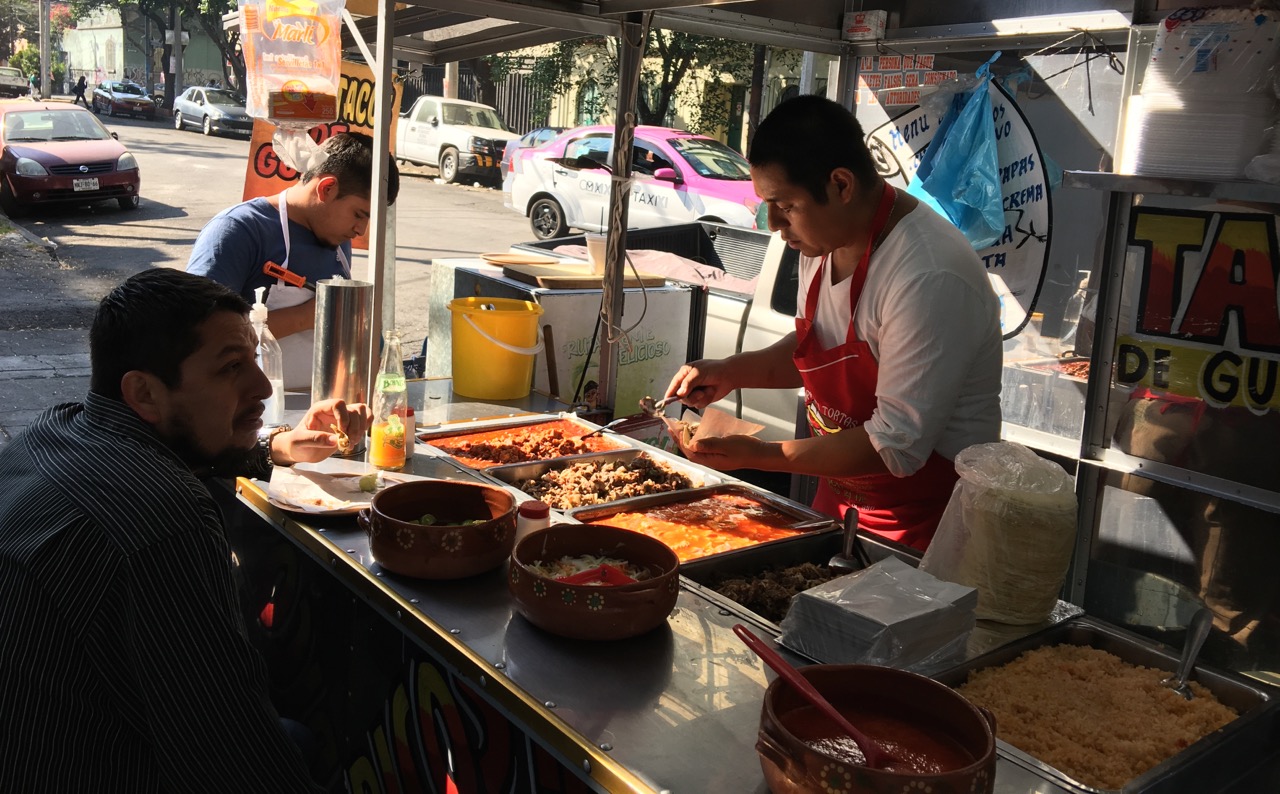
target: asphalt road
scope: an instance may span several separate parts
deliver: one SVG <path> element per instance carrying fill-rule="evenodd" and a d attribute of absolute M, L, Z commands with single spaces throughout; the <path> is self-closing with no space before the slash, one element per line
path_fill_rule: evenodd
<path fill-rule="evenodd" d="M 4 328 L 86 328 L 95 302 L 125 277 L 151 266 L 185 267 L 191 245 L 203 225 L 221 209 L 240 201 L 249 150 L 248 138 L 206 137 L 194 131 L 178 131 L 162 119 L 152 122 L 102 116 L 102 120 L 138 158 L 142 179 L 142 206 L 134 212 L 121 211 L 114 203 L 35 210 L 17 221 L 30 231 L 57 244 L 57 265 L 10 283 L 10 293 L 3 307 Z M 503 207 L 500 189 L 436 183 L 433 169 L 408 167 L 404 172 L 396 208 L 396 325 L 401 330 L 406 354 L 417 349 L 427 330 L 430 261 L 437 258 L 468 256 L 487 251 L 505 251 L 511 244 L 533 240 L 526 218 Z M 354 268 L 357 279 L 367 271 L 363 252 L 357 252 Z"/>

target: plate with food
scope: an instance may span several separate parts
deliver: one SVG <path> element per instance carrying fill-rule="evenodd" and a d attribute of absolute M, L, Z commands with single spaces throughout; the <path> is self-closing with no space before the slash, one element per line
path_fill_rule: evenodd
<path fill-rule="evenodd" d="M 276 467 L 267 486 L 267 499 L 274 506 L 286 511 L 329 516 L 352 515 L 369 506 L 374 494 L 388 486 L 422 478 L 409 474 L 376 470 L 365 472 L 332 472 L 322 471 L 300 464 L 289 468 Z"/>

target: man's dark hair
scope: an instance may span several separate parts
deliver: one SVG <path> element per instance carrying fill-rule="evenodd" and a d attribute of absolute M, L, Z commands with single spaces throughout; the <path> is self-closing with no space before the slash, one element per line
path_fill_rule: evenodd
<path fill-rule="evenodd" d="M 371 198 L 374 148 L 371 136 L 356 132 L 347 132 L 334 135 L 325 141 L 319 149 L 328 156 L 321 163 L 308 169 L 302 176 L 303 184 L 324 175 L 336 176 L 338 185 L 338 198 L 353 194 L 362 198 Z M 394 204 L 398 194 L 399 184 L 399 172 L 393 157 L 389 162 L 387 197 L 388 204 Z"/>
<path fill-rule="evenodd" d="M 127 372 L 135 370 L 151 373 L 172 389 L 180 385 L 182 362 L 200 346 L 199 326 L 217 311 L 230 311 L 246 316 L 251 308 L 243 298 L 212 279 L 158 266 L 132 276 L 102 300 L 95 315 L 90 334 L 91 390 L 99 395 L 117 400 L 121 398 L 121 380 Z"/>
<path fill-rule="evenodd" d="M 831 173 L 837 168 L 844 167 L 851 171 L 864 189 L 876 184 L 879 179 L 872 156 L 864 141 L 862 128 L 850 111 L 836 102 L 814 95 L 803 95 L 783 102 L 762 121 L 752 139 L 747 159 L 752 166 L 781 165 L 786 173 L 788 181 L 807 189 L 819 203 L 825 204 L 827 199 L 826 187 Z"/>

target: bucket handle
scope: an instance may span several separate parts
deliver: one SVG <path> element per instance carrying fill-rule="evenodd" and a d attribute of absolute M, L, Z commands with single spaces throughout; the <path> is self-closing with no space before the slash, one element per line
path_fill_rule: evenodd
<path fill-rule="evenodd" d="M 483 338 L 497 346 L 511 353 L 521 355 L 535 355 L 543 351 L 544 345 L 540 326 L 537 330 L 538 339 L 535 345 L 527 348 L 512 345 L 499 340 L 491 336 L 477 325 L 469 315 L 462 314 L 463 319 Z"/>

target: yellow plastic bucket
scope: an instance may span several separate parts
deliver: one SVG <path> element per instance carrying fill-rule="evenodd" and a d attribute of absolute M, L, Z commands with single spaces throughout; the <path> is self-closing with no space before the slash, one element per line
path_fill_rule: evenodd
<path fill-rule="evenodd" d="M 539 304 L 529 301 L 496 298 L 470 297 L 451 300 L 448 306 L 452 316 L 452 364 L 453 392 L 458 395 L 478 399 L 508 400 L 522 398 L 530 393 L 536 355 L 544 349 L 539 330 L 539 318 L 544 310 Z"/>

